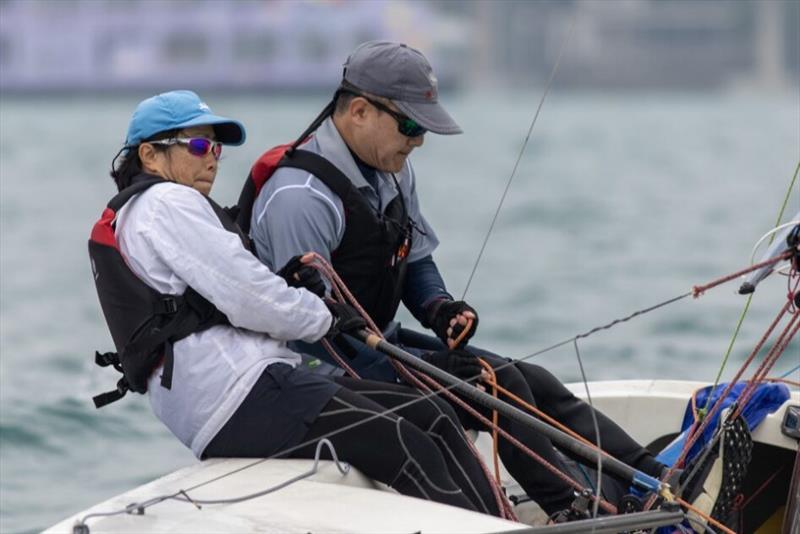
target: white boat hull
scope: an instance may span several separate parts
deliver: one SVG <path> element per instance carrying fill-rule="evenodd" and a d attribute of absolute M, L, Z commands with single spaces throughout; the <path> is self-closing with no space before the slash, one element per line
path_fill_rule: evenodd
<path fill-rule="evenodd" d="M 168 500 L 147 508 L 143 515 L 124 514 L 87 520 L 91 533 L 106 532 L 121 533 L 250 532 L 301 533 L 320 532 L 374 533 L 443 532 L 480 533 L 518 530 L 540 520 L 532 503 L 517 506 L 519 514 L 528 524 L 510 522 L 444 505 L 403 496 L 370 480 L 354 469 L 342 476 L 331 462 L 322 462 L 317 474 L 271 494 L 235 504 L 207 505 L 199 509 L 190 503 Z M 159 495 L 172 494 L 184 488 L 193 499 L 214 499 L 231 498 L 256 492 L 278 484 L 309 470 L 312 464 L 311 460 L 287 460 L 215 459 L 198 463 L 170 474 L 83 511 L 46 530 L 46 534 L 71 533 L 75 522 L 89 514 L 120 510 L 131 503 L 145 501 Z M 665 441 L 679 430 L 687 402 L 693 391 L 707 384 L 697 382 L 641 380 L 589 383 L 594 405 L 617 422 L 641 443 L 648 444 Z M 793 390 L 791 399 L 767 418 L 753 433 L 754 442 L 793 453 L 797 451 L 798 441 L 782 434 L 781 425 L 787 405 L 800 405 L 800 392 Z M 521 490 L 503 468 L 501 476 L 509 494 L 522 494 Z M 490 462 L 491 440 L 486 433 L 477 439 L 479 449 Z M 584 384 L 569 384 L 569 388 L 577 395 L 585 397 Z"/>

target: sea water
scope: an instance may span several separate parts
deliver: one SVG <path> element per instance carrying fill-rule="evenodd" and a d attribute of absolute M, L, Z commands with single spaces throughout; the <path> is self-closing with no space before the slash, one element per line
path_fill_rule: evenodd
<path fill-rule="evenodd" d="M 554 91 L 546 101 L 465 298 L 480 312 L 480 324 L 474 343 L 515 359 L 685 292 L 694 286 L 747 266 L 754 243 L 772 227 L 800 155 L 800 112 L 795 94 L 573 94 Z M 0 532 L 34 532 L 93 504 L 195 461 L 190 453 L 153 417 L 146 398 L 133 394 L 102 410 L 94 410 L 90 396 L 114 387 L 116 375 L 93 365 L 94 350 L 112 350 L 94 289 L 86 248 L 90 228 L 115 190 L 107 172 L 112 158 L 122 144 L 129 116 L 141 96 L 2 98 L 0 111 Z M 442 242 L 434 256 L 452 293 L 460 299 L 523 142 L 540 96 L 540 90 L 443 95 L 444 100 L 465 131 L 462 136 L 426 136 L 425 145 L 412 155 L 423 212 Z M 696 300 L 689 298 L 581 340 L 580 348 L 587 379 L 666 378 L 713 381 L 744 303 L 734 281 Z M 216 112 L 243 120 L 249 131 L 245 146 L 225 149 L 213 195 L 222 203 L 234 203 L 250 164 L 268 147 L 295 138 L 326 102 L 325 96 L 204 96 Z M 724 376 L 730 377 L 784 301 L 787 279 L 775 275 L 759 287 Z M 568 382 L 581 379 L 575 349 L 569 344 L 531 359 Z M 780 376 L 800 362 L 797 340 L 772 373 Z M 800 210 L 800 195 L 795 185 L 784 220 Z M 403 311 L 404 323 L 415 322 Z"/>

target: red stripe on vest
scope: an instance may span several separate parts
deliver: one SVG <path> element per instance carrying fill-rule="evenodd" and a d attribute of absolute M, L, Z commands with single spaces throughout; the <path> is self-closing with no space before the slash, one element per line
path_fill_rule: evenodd
<path fill-rule="evenodd" d="M 109 208 L 105 208 L 101 216 L 101 217 L 93 227 L 91 234 L 90 240 L 99 244 L 110 246 L 118 250 L 118 247 L 113 226 L 113 222 L 116 216 L 115 212 Z"/>

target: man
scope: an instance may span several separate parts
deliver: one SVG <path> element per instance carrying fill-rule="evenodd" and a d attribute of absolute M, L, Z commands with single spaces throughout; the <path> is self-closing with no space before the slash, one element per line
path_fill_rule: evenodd
<path fill-rule="evenodd" d="M 509 360 L 473 347 L 463 348 L 478 326 L 478 315 L 472 307 L 451 297 L 431 255 L 440 241 L 421 213 L 415 187 L 416 176 L 407 156 L 423 144 L 426 131 L 446 135 L 461 133 L 461 129 L 438 102 L 437 81 L 425 56 L 404 44 L 374 41 L 361 44 L 347 60 L 342 81 L 332 101 L 293 146 L 279 166 L 262 187 L 252 208 L 251 233 L 259 259 L 275 270 L 297 255 L 311 250 L 326 257 L 389 340 L 450 373 L 466 379 L 480 375 L 479 355 L 497 369 L 497 382 L 592 441 L 596 440 L 589 406 L 576 398 L 552 375 L 539 366 Z M 503 439 L 499 451 L 505 466 L 530 496 L 551 514 L 569 507 L 574 497 L 572 487 Z M 597 414 L 604 448 L 619 459 L 656 477 L 664 467 L 603 414 Z M 343 348 L 349 364 L 364 378 L 395 381 L 397 376 L 385 357 L 351 338 Z M 563 460 L 547 438 L 520 424 L 500 418 L 500 425 L 560 470 L 567 471 Z M 392 321 L 401 301 L 424 326 L 433 330 L 437 338 L 401 328 Z M 294 349 L 326 359 L 318 346 L 297 342 Z M 465 427 L 483 429 L 483 425 L 460 409 L 456 409 Z M 263 162 L 268 153 L 254 166 L 254 170 Z"/>

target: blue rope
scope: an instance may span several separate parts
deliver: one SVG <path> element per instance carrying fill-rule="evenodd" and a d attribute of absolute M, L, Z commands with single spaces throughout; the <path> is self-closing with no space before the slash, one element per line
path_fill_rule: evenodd
<path fill-rule="evenodd" d="M 780 378 L 784 378 L 797 371 L 800 370 L 800 365 L 799 365 L 795 367 L 794 367 L 784 374 L 780 376 Z"/>

